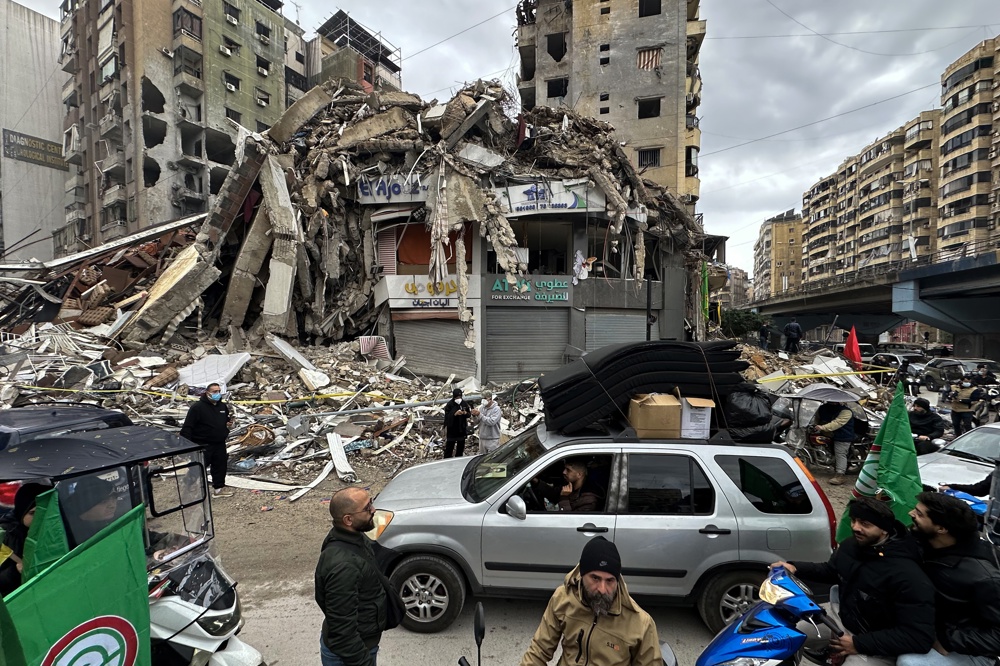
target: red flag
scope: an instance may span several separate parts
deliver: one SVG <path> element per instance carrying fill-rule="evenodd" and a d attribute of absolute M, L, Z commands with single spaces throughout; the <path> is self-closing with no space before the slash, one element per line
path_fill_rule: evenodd
<path fill-rule="evenodd" d="M 860 370 L 862 367 L 862 360 L 856 333 L 854 326 L 852 327 L 845 344 L 843 353 L 846 358 L 852 362 L 855 370 Z"/>

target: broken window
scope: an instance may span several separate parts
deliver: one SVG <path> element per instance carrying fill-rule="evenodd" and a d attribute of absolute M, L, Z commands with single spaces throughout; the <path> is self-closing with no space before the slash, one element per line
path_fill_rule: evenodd
<path fill-rule="evenodd" d="M 657 15 L 661 14 L 661 0 L 639 0 L 639 11 L 638 16 L 643 17 Z"/>
<path fill-rule="evenodd" d="M 199 53 L 184 47 L 180 47 L 177 51 L 174 58 L 175 66 L 175 74 L 183 73 L 199 79 L 202 79 L 202 57 Z"/>
<path fill-rule="evenodd" d="M 154 117 L 145 114 L 142 118 L 142 129 L 144 145 L 147 148 L 154 147 L 163 143 L 165 139 L 167 131 L 167 124 L 164 120 Z"/>
<path fill-rule="evenodd" d="M 363 80 L 369 83 L 374 83 L 374 69 L 373 64 L 367 61 L 363 61 Z"/>
<path fill-rule="evenodd" d="M 563 32 L 546 35 L 547 47 L 548 54 L 557 62 L 561 61 L 566 54 L 568 49 L 567 44 L 567 32 Z"/>
<path fill-rule="evenodd" d="M 698 160 L 699 148 L 696 146 L 689 146 L 686 148 L 685 171 L 685 175 L 691 177 L 696 177 L 698 174 Z"/>
<path fill-rule="evenodd" d="M 639 168 L 655 168 L 661 166 L 661 148 L 651 148 L 647 149 L 638 149 L 637 162 Z"/>
<path fill-rule="evenodd" d="M 202 19 L 189 11 L 185 9 L 178 9 L 174 14 L 174 36 L 177 37 L 184 33 L 200 41 L 202 37 Z"/>
<path fill-rule="evenodd" d="M 158 182 L 161 171 L 159 164 L 152 158 L 145 155 L 143 163 L 143 182 L 145 187 L 152 187 Z"/>
<path fill-rule="evenodd" d="M 255 97 L 256 103 L 260 106 L 265 107 L 270 104 L 270 94 L 267 92 L 259 88 L 255 88 Z"/>
<path fill-rule="evenodd" d="M 660 115 L 661 98 L 657 97 L 658 98 L 643 99 L 637 100 L 637 104 L 638 110 L 637 115 L 638 119 L 643 119 L 659 117 Z"/>
<path fill-rule="evenodd" d="M 144 77 L 141 80 L 141 106 L 143 112 L 160 113 L 164 113 L 165 103 L 165 99 L 163 95 L 156 86 L 148 78 Z"/>
<path fill-rule="evenodd" d="M 242 115 L 241 113 L 229 108 L 230 107 L 225 107 L 225 114 L 226 118 L 230 119 L 240 124 Z"/>
<path fill-rule="evenodd" d="M 240 53 L 241 45 L 240 43 L 234 40 L 227 37 L 223 36 L 223 45 L 226 50 L 227 51 L 223 51 L 224 55 L 237 55 Z"/>
<path fill-rule="evenodd" d="M 547 81 L 547 98 L 563 97 L 567 96 L 568 92 L 569 80 L 568 76 L 563 78 L 553 79 Z"/>
<path fill-rule="evenodd" d="M 662 48 L 657 47 L 653 48 L 640 49 L 637 53 L 637 68 L 641 70 L 650 71 L 660 67 L 662 58 Z"/>

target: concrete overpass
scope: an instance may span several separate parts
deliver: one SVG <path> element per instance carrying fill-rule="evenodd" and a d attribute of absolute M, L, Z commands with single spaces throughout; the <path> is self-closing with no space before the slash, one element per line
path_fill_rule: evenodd
<path fill-rule="evenodd" d="M 1000 255 L 995 248 L 1000 243 L 991 242 L 972 248 L 950 252 L 916 262 L 901 262 L 879 267 L 879 271 L 868 268 L 811 285 L 806 289 L 750 304 L 757 311 L 766 316 L 779 328 L 794 316 L 806 330 L 825 324 L 830 326 L 837 317 L 837 325 L 844 328 L 856 327 L 860 337 L 871 341 L 879 334 L 909 320 L 914 320 L 955 334 L 955 355 L 1000 358 Z"/>

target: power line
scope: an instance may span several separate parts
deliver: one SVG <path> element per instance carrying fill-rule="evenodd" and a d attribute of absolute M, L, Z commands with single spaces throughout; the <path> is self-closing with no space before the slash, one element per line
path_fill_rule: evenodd
<path fill-rule="evenodd" d="M 782 9 L 771 0 L 764 0 L 776 10 L 783 15 L 811 33 L 833 44 L 859 52 L 871 55 L 894 57 L 920 55 L 944 49 L 953 44 L 965 39 L 965 35 L 956 41 L 938 48 L 920 52 L 904 54 L 876 52 L 863 49 L 839 42 L 832 39 L 828 36 L 815 30 L 797 19 Z M 975 26 L 977 31 L 983 26 Z"/>
<path fill-rule="evenodd" d="M 471 30 L 506 14 L 515 9 L 517 5 L 513 5 L 494 15 L 449 36 L 429 46 L 410 54 L 402 59 L 404 61 L 414 57 L 434 48 L 446 42 Z"/>
<path fill-rule="evenodd" d="M 760 35 L 705 36 L 704 40 L 741 40 L 787 38 L 802 37 L 817 37 L 865 35 L 901 33 L 946 30 L 992 28 L 989 24 L 973 25 L 896 29 L 828 32 L 819 33 L 815 31 L 808 33 Z"/>

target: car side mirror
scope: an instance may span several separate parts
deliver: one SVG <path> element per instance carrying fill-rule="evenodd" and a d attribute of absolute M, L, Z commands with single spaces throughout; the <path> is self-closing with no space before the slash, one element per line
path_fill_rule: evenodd
<path fill-rule="evenodd" d="M 505 506 L 509 515 L 519 520 L 526 520 L 527 510 L 524 499 L 517 495 L 513 495 L 508 500 Z"/>

